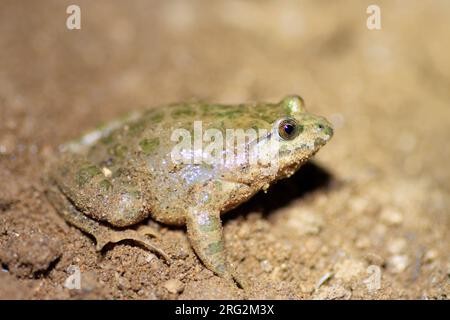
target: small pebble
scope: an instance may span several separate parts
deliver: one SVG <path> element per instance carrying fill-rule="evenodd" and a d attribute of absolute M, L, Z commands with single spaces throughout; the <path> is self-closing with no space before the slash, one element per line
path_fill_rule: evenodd
<path fill-rule="evenodd" d="M 431 249 L 427 251 L 424 256 L 424 261 L 427 262 L 433 262 L 438 256 L 438 252 L 436 250 L 432 249 Z"/>
<path fill-rule="evenodd" d="M 270 273 L 273 269 L 273 268 L 269 261 L 268 260 L 264 260 L 260 262 L 260 265 L 263 271 L 267 273 Z"/>
<path fill-rule="evenodd" d="M 389 268 L 392 272 L 397 273 L 401 273 L 405 271 L 409 265 L 410 263 L 409 259 L 407 255 L 394 255 L 389 258 L 387 262 Z"/>
<path fill-rule="evenodd" d="M 104 168 L 103 166 L 102 171 L 105 177 L 111 177 L 112 173 L 112 172 L 109 168 L 105 167 Z"/>
<path fill-rule="evenodd" d="M 150 262 L 157 257 L 152 253 L 150 253 L 147 255 L 146 262 Z"/>
<path fill-rule="evenodd" d="M 332 278 L 334 274 L 330 272 L 327 272 L 326 274 L 322 276 L 316 284 L 315 287 L 317 289 L 319 288 L 325 283 Z"/>
<path fill-rule="evenodd" d="M 398 254 L 402 252 L 406 249 L 407 245 L 407 241 L 403 238 L 397 238 L 390 240 L 387 245 L 387 249 L 390 253 L 394 254 Z"/>
<path fill-rule="evenodd" d="M 334 285 L 329 287 L 325 286 L 319 289 L 317 293 L 313 295 L 312 299 L 317 300 L 321 300 L 342 299 L 350 299 L 352 295 L 352 292 L 339 285 Z"/>
<path fill-rule="evenodd" d="M 170 279 L 164 283 L 163 287 L 167 289 L 168 292 L 174 294 L 183 292 L 184 288 L 184 285 L 180 280 L 176 279 Z"/>
<path fill-rule="evenodd" d="M 345 259 L 335 265 L 336 272 L 335 274 L 335 278 L 339 279 L 343 279 L 345 281 L 349 281 L 352 279 L 365 272 L 365 266 L 363 262 L 355 259 Z"/>
<path fill-rule="evenodd" d="M 382 210 L 380 217 L 383 222 L 387 224 L 393 226 L 397 226 L 403 223 L 403 217 L 402 213 L 397 210 L 393 208 L 386 208 Z"/>

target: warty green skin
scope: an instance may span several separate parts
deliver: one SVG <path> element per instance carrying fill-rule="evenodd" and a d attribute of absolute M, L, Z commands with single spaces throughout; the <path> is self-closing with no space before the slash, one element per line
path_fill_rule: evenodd
<path fill-rule="evenodd" d="M 160 223 L 179 226 L 186 225 L 189 239 L 196 253 L 206 267 L 224 278 L 238 279 L 227 261 L 224 246 L 220 215 L 244 202 L 262 189 L 267 189 L 273 182 L 290 176 L 332 137 L 333 131 L 329 122 L 324 118 L 306 112 L 303 101 L 299 96 L 288 96 L 278 103 L 261 103 L 234 105 L 226 105 L 199 103 L 179 103 L 131 113 L 124 119 L 115 121 L 85 135 L 79 140 L 66 144 L 62 153 L 47 170 L 48 194 L 51 201 L 67 221 L 96 238 L 99 251 L 106 243 L 130 238 L 169 259 L 168 255 L 149 240 L 144 234 L 155 234 L 147 228 L 143 230 L 123 230 L 123 228 L 137 224 L 149 216 Z M 245 141 L 247 151 L 251 153 L 255 145 L 278 138 L 279 158 L 277 170 L 266 171 L 262 164 L 234 163 L 225 165 L 195 164 L 177 164 L 172 161 L 171 151 L 176 143 L 170 140 L 173 130 L 183 128 L 193 133 L 194 121 L 202 121 L 203 129 L 216 128 L 225 133 L 225 129 L 266 129 L 270 134 L 259 142 Z M 277 122 L 287 118 L 294 118 L 301 127 L 301 131 L 295 139 L 285 141 L 279 136 Z"/>

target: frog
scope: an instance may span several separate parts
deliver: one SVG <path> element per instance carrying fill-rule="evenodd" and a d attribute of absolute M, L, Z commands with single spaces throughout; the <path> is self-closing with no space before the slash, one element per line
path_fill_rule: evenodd
<path fill-rule="evenodd" d="M 59 153 L 47 168 L 45 176 L 48 198 L 58 212 L 68 224 L 74 226 L 95 239 L 97 251 L 102 251 L 106 245 L 126 241 L 134 242 L 159 256 L 169 263 L 173 257 L 156 244 L 154 238 L 159 236 L 159 231 L 144 221 L 152 220 L 157 224 L 185 228 L 189 242 L 201 263 L 219 277 L 240 283 L 241 279 L 227 258 L 221 216 L 245 202 L 261 190 L 265 191 L 276 182 L 291 176 L 333 137 L 333 127 L 327 119 L 306 111 L 304 100 L 298 95 L 289 95 L 277 102 L 258 102 L 238 104 L 218 104 L 195 101 L 175 103 L 158 107 L 142 108 L 85 134 L 80 138 L 62 145 Z M 219 135 L 233 129 L 252 130 L 264 133 L 231 143 L 221 152 L 216 152 L 216 161 L 192 161 L 192 156 L 204 153 L 204 145 L 195 142 L 196 137 L 203 141 L 194 126 L 200 122 L 204 133 L 212 130 Z M 180 137 L 175 139 L 173 134 L 181 131 L 194 139 L 194 143 L 184 148 L 178 148 L 183 156 L 175 159 L 173 151 L 180 142 Z M 267 161 L 250 161 L 251 156 L 258 152 L 267 155 L 270 150 L 270 159 L 276 159 L 276 165 Z M 243 150 L 247 157 L 236 157 L 234 161 L 223 161 L 223 154 L 236 154 L 238 149 Z"/>

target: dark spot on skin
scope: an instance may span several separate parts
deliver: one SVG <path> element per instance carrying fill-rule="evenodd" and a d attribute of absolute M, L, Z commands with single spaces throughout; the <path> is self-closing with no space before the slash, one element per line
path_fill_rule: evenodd
<path fill-rule="evenodd" d="M 222 183 L 221 181 L 217 181 L 217 179 L 214 183 L 214 185 L 217 191 L 222 191 Z"/>
<path fill-rule="evenodd" d="M 105 136 L 100 139 L 100 142 L 107 145 L 107 144 L 111 144 L 113 141 L 113 135 L 111 134 L 109 134 Z"/>
<path fill-rule="evenodd" d="M 139 145 L 141 149 L 144 154 L 149 154 L 156 150 L 160 143 L 159 138 L 155 138 L 147 139 L 148 138 L 141 140 L 139 143 Z"/>
<path fill-rule="evenodd" d="M 82 187 L 88 183 L 93 177 L 102 173 L 100 169 L 96 166 L 95 165 L 91 165 L 81 168 L 76 174 L 76 181 L 79 187 Z"/>
<path fill-rule="evenodd" d="M 291 152 L 291 150 L 285 145 L 283 145 L 279 150 L 279 155 L 282 156 L 286 156 L 290 154 Z"/>
<path fill-rule="evenodd" d="M 102 192 L 110 192 L 108 191 L 112 190 L 112 186 L 113 187 L 110 181 L 109 181 L 105 179 L 103 180 L 99 183 L 100 188 Z"/>
<path fill-rule="evenodd" d="M 225 271 L 226 269 L 224 264 L 222 263 L 216 266 L 217 273 L 218 271 L 221 274 L 225 273 Z"/>
<path fill-rule="evenodd" d="M 321 146 L 325 144 L 327 142 L 324 139 L 320 138 L 316 138 L 314 142 L 314 144 L 317 148 L 317 146 Z"/>
<path fill-rule="evenodd" d="M 222 132 L 223 132 L 225 128 L 225 124 L 224 120 L 217 120 L 208 125 L 207 126 L 205 129 L 216 129 Z"/>
<path fill-rule="evenodd" d="M 126 209 L 123 213 L 123 217 L 126 225 L 127 222 L 128 224 L 128 221 L 132 221 L 136 219 L 139 215 L 140 217 L 142 208 L 138 206 L 134 206 L 136 207 L 130 207 Z"/>
<path fill-rule="evenodd" d="M 219 242 L 211 243 L 209 244 L 207 248 L 207 254 L 209 255 L 213 255 L 218 253 L 224 250 L 223 242 L 221 241 L 217 241 Z"/>
<path fill-rule="evenodd" d="M 142 132 L 145 128 L 145 122 L 141 120 L 142 121 L 135 122 L 129 125 L 129 128 L 128 133 L 132 136 L 134 136 Z"/>
<path fill-rule="evenodd" d="M 261 115 L 261 119 L 265 121 L 265 122 L 272 123 L 278 119 L 279 117 L 279 115 L 277 114 L 263 114 L 265 115 Z"/>
<path fill-rule="evenodd" d="M 327 126 L 324 132 L 325 134 L 331 136 L 329 137 L 333 136 L 333 129 L 331 127 Z"/>
<path fill-rule="evenodd" d="M 200 110 L 202 111 L 202 115 L 205 116 L 210 116 L 218 118 L 236 119 L 244 114 L 246 110 L 244 106 L 235 106 L 215 105 L 205 104 L 200 106 Z"/>
<path fill-rule="evenodd" d="M 280 118 L 281 115 L 282 117 L 283 112 L 278 108 L 274 105 L 265 104 L 261 104 L 254 107 L 252 111 L 255 111 L 256 115 L 255 118 L 257 119 L 261 119 L 266 122 L 268 123 L 272 123 L 276 120 Z"/>
<path fill-rule="evenodd" d="M 184 107 L 184 108 L 177 109 L 173 111 L 172 110 L 171 116 L 174 118 L 178 118 L 188 116 L 193 116 L 195 115 L 195 111 L 188 107 Z"/>
<path fill-rule="evenodd" d="M 141 199 L 141 192 L 137 190 L 131 190 L 133 191 L 129 191 L 128 193 L 132 198 L 137 199 Z"/>
<path fill-rule="evenodd" d="M 199 227 L 201 231 L 205 232 L 209 232 L 216 231 L 220 225 L 220 223 L 216 217 L 210 217 L 208 223 L 204 224 Z"/>
<path fill-rule="evenodd" d="M 123 158 L 126 156 L 128 149 L 126 146 L 119 144 L 117 144 L 112 147 L 108 148 L 108 153 L 111 155 L 113 155 L 119 158 Z"/>
<path fill-rule="evenodd" d="M 220 109 L 221 106 L 219 105 L 207 104 L 203 104 L 200 106 L 200 110 L 202 111 L 203 116 L 209 116 L 214 114 L 216 110 Z"/>
<path fill-rule="evenodd" d="M 129 173 L 130 172 L 126 169 L 121 167 L 117 169 L 118 170 L 113 171 L 112 177 L 115 178 L 117 178 L 123 176 L 127 176 Z"/>
<path fill-rule="evenodd" d="M 149 119 L 153 122 L 156 123 L 160 123 L 163 119 L 164 117 L 164 113 L 163 112 L 159 112 L 151 116 L 150 117 Z"/>
<path fill-rule="evenodd" d="M 218 117 L 224 117 L 230 119 L 234 119 L 239 117 L 243 115 L 244 111 L 244 109 L 238 106 L 234 107 L 229 107 L 215 113 L 214 115 Z"/>

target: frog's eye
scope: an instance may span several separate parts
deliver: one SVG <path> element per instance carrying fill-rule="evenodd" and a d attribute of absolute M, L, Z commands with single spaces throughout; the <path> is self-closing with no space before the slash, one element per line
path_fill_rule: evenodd
<path fill-rule="evenodd" d="M 302 130 L 302 126 L 298 124 L 298 123 L 295 119 L 291 118 L 287 118 L 280 121 L 278 125 L 278 133 L 280 137 L 284 140 L 293 140 Z"/>

